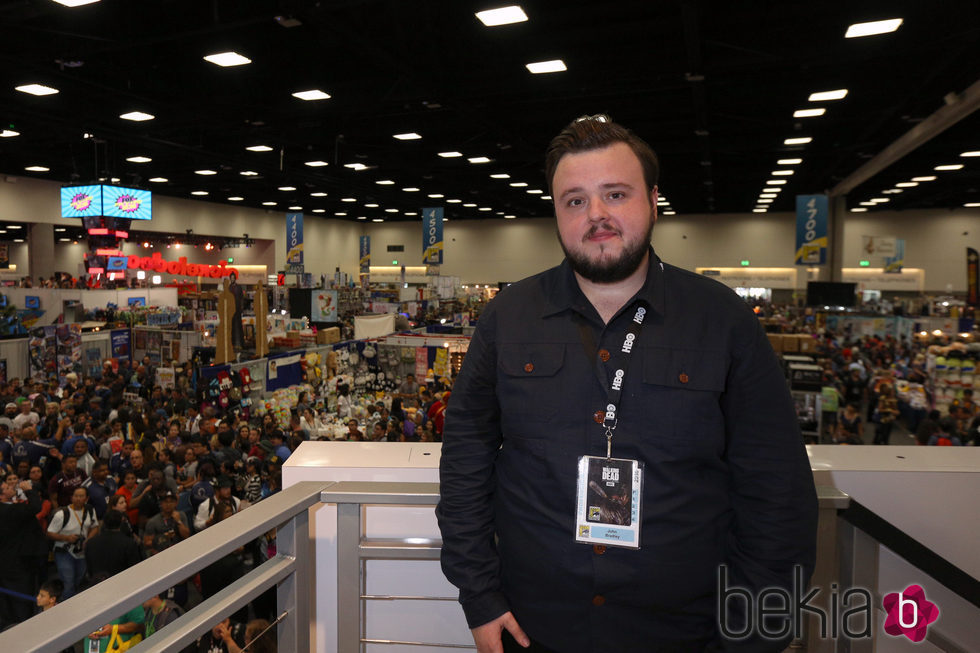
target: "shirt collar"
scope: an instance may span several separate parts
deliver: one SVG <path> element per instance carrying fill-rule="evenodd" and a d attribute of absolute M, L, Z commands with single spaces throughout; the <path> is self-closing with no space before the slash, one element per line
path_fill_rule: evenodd
<path fill-rule="evenodd" d="M 579 286 L 567 257 L 557 268 L 557 274 L 549 276 L 546 286 L 546 300 L 542 303 L 541 317 L 547 317 L 568 310 L 584 312 L 590 304 Z M 628 304 L 638 299 L 645 300 L 651 309 L 660 315 L 665 315 L 664 265 L 651 246 L 649 247 L 650 262 L 645 283 Z"/>

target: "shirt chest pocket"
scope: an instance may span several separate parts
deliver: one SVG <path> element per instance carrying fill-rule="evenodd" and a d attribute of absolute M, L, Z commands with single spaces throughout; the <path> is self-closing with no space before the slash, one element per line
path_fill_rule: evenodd
<path fill-rule="evenodd" d="M 664 437 L 681 440 L 700 446 L 722 445 L 724 436 L 724 417 L 721 411 L 720 398 L 726 387 L 728 359 L 725 352 L 713 350 L 652 347 L 641 351 L 644 405 L 662 426 L 659 430 Z"/>
<path fill-rule="evenodd" d="M 565 361 L 565 345 L 552 343 L 510 343 L 499 345 L 497 391 L 502 418 L 506 423 L 514 420 L 537 422 L 553 420 L 558 411 L 561 398 L 564 394 L 562 372 Z"/>

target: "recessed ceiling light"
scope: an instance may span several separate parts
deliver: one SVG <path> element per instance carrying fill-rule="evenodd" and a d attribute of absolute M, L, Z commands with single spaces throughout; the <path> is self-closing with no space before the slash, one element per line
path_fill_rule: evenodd
<path fill-rule="evenodd" d="M 37 165 L 33 165 L 25 168 L 26 171 L 37 172 L 49 172 L 50 168 L 42 166 Z"/>
<path fill-rule="evenodd" d="M 960 154 L 961 157 L 980 157 L 980 151 L 968 151 Z"/>
<path fill-rule="evenodd" d="M 250 64 L 251 60 L 244 56 L 232 51 L 206 55 L 204 60 L 222 67 L 231 67 Z"/>
<path fill-rule="evenodd" d="M 980 207 L 980 202 L 969 202 L 971 203 L 966 203 L 962 206 L 969 208 L 973 208 Z"/>
<path fill-rule="evenodd" d="M 777 165 L 796 165 L 802 163 L 802 158 L 789 158 L 787 159 L 781 159 L 777 161 Z"/>
<path fill-rule="evenodd" d="M 279 192 L 280 191 L 289 192 L 297 190 L 296 189 L 296 187 L 285 185 L 278 187 Z"/>
<path fill-rule="evenodd" d="M 396 183 L 392 180 L 377 180 L 375 183 L 378 185 L 393 185 Z"/>
<path fill-rule="evenodd" d="M 208 176 L 217 174 L 217 172 L 213 170 L 207 169 L 202 169 L 198 170 L 194 170 L 195 174 L 201 175 L 204 176 Z"/>
<path fill-rule="evenodd" d="M 341 201 L 350 203 L 351 202 L 355 202 L 357 201 L 356 198 L 350 197 L 346 197 L 348 198 L 342 198 Z"/>
<path fill-rule="evenodd" d="M 787 183 L 787 181 L 783 179 L 770 179 L 765 182 L 766 184 L 771 186 L 778 185 L 783 185 Z"/>
<path fill-rule="evenodd" d="M 496 179 L 506 179 L 510 178 L 510 175 L 506 173 L 494 173 L 496 174 L 491 174 L 490 177 Z"/>
<path fill-rule="evenodd" d="M 488 163 L 492 160 L 487 157 L 483 156 L 476 157 L 471 157 L 467 160 L 472 164 L 479 164 Z"/>
<path fill-rule="evenodd" d="M 277 202 L 271 201 L 266 201 L 261 203 L 264 206 L 276 206 L 277 204 Z"/>
<path fill-rule="evenodd" d="M 311 167 L 323 167 L 328 165 L 328 163 L 324 161 L 320 160 L 315 160 L 306 162 L 305 161 L 305 165 Z"/>
<path fill-rule="evenodd" d="M 874 206 L 877 204 L 874 202 L 870 201 L 867 201 L 863 202 L 858 203 L 862 206 Z"/>
<path fill-rule="evenodd" d="M 545 200 L 552 200 L 552 197 L 549 195 L 543 195 L 545 196 L 541 196 L 540 199 Z"/>
<path fill-rule="evenodd" d="M 379 223 L 384 222 L 384 219 L 382 218 L 374 218 L 373 217 L 372 222 Z"/>
<path fill-rule="evenodd" d="M 0 138 L 6 138 L 15 137 L 20 135 L 20 133 L 16 131 L 7 129 L 3 129 L 0 133 Z"/>
<path fill-rule="evenodd" d="M 756 208 L 751 210 L 754 213 L 765 213 L 768 211 L 764 208 Z"/>
<path fill-rule="evenodd" d="M 926 182 L 935 180 L 938 178 L 935 176 L 921 176 L 917 177 L 913 177 L 911 180 L 917 182 Z"/>
<path fill-rule="evenodd" d="M 677 212 L 670 210 L 662 212 L 664 213 L 662 214 L 666 216 L 675 215 L 676 213 Z"/>
<path fill-rule="evenodd" d="M 789 138 L 784 140 L 784 145 L 800 145 L 807 144 L 813 141 L 811 137 L 800 137 L 798 138 Z"/>
<path fill-rule="evenodd" d="M 775 200 L 769 199 L 760 199 L 756 202 L 759 204 L 768 204 L 773 202 Z"/>
<path fill-rule="evenodd" d="M 772 175 L 777 176 L 786 176 L 793 175 L 795 171 L 790 169 L 785 170 L 776 170 L 771 172 Z"/>
<path fill-rule="evenodd" d="M 72 8 L 94 3 L 100 0 L 53 0 L 57 3 L 67 7 Z"/>
<path fill-rule="evenodd" d="M 415 187 L 405 187 L 407 188 L 402 188 L 402 191 L 407 192 L 419 192 L 420 190 L 419 188 Z"/>
<path fill-rule="evenodd" d="M 274 150 L 272 147 L 265 145 L 255 145 L 244 148 L 247 150 L 254 152 L 266 152 Z"/>
<path fill-rule="evenodd" d="M 304 207 L 296 205 L 298 206 L 289 206 L 287 210 L 296 211 L 302 210 L 302 208 Z"/>
<path fill-rule="evenodd" d="M 763 198 L 776 198 L 778 194 L 774 193 L 763 193 L 758 197 Z"/>
<path fill-rule="evenodd" d="M 542 194 L 544 190 L 536 189 L 528 189 L 526 192 L 529 194 Z"/>
<path fill-rule="evenodd" d="M 342 217 L 347 215 L 347 213 L 345 212 L 335 212 L 334 215 L 337 216 Z"/>
<path fill-rule="evenodd" d="M 392 208 L 387 208 L 389 209 L 385 209 L 385 212 L 394 213 L 396 213 L 400 210 Z"/>
<path fill-rule="evenodd" d="M 358 215 L 357 220 L 366 220 L 366 216 L 359 216 Z"/>
<path fill-rule="evenodd" d="M 888 199 L 890 198 L 872 198 L 870 201 L 877 204 L 881 203 L 885 203 L 891 200 Z"/>
<path fill-rule="evenodd" d="M 131 157 L 127 157 L 126 161 L 134 163 L 147 163 L 152 161 L 151 157 L 141 156 L 135 156 Z"/>
<path fill-rule="evenodd" d="M 132 111 L 127 113 L 121 114 L 119 117 L 126 120 L 133 121 L 147 121 L 151 120 L 155 118 L 155 116 L 141 111 Z"/>
<path fill-rule="evenodd" d="M 113 183 L 119 183 L 120 181 L 120 179 L 115 177 L 113 177 L 109 180 Z"/>
<path fill-rule="evenodd" d="M 447 199 L 446 202 L 455 204 L 462 203 L 462 200 L 458 199 Z"/>
<path fill-rule="evenodd" d="M 565 64 L 561 59 L 538 62 L 535 62 L 526 64 L 526 68 L 533 74 L 539 74 L 559 72 L 568 70 Z"/>
<path fill-rule="evenodd" d="M 816 117 L 825 114 L 826 109 L 822 108 L 815 108 L 813 109 L 806 109 L 798 110 L 794 111 L 793 116 L 795 118 L 812 117 Z"/>
<path fill-rule="evenodd" d="M 66 230 L 66 228 L 62 227 L 60 228 L 55 228 L 54 231 L 57 232 L 65 232 Z"/>
<path fill-rule="evenodd" d="M 312 101 L 328 99 L 332 96 L 318 89 L 311 89 L 313 90 L 301 91 L 292 93 L 292 96 L 305 101 Z"/>
<path fill-rule="evenodd" d="M 464 202 L 463 207 L 469 208 L 473 208 L 477 206 L 475 203 L 465 203 Z"/>
<path fill-rule="evenodd" d="M 22 228 L 21 225 L 7 225 L 6 229 L 17 230 L 18 230 Z"/>
<path fill-rule="evenodd" d="M 169 181 L 167 178 L 163 177 L 153 177 L 148 180 L 149 182 L 156 183 L 165 183 Z"/>
<path fill-rule="evenodd" d="M 490 211 L 493 209 L 490 207 L 479 207 L 478 211 L 485 212 Z"/>
<path fill-rule="evenodd" d="M 309 194 L 312 197 L 326 197 L 328 194 L 325 192 L 313 192 Z"/>
<path fill-rule="evenodd" d="M 780 187 L 765 187 L 762 192 L 769 193 L 777 193 L 782 191 L 783 189 Z"/>
<path fill-rule="evenodd" d="M 847 89 L 838 89 L 833 91 L 817 92 L 813 93 L 809 96 L 808 101 L 813 102 L 837 100 L 843 99 L 847 95 L 848 91 Z"/>
<path fill-rule="evenodd" d="M 845 34 L 845 38 L 855 38 L 888 33 L 896 31 L 902 23 L 904 19 L 898 18 L 853 24 L 849 26 Z"/>
<path fill-rule="evenodd" d="M 513 5 L 477 12 L 475 15 L 485 26 L 490 27 L 523 22 L 528 20 L 527 16 L 521 7 L 517 5 Z"/>
<path fill-rule="evenodd" d="M 948 165 L 943 165 L 935 166 L 933 170 L 940 171 L 947 171 L 960 170 L 965 166 L 962 164 L 950 164 Z"/>
<path fill-rule="evenodd" d="M 516 218 L 516 215 L 507 214 L 509 215 L 504 215 L 504 219 L 512 219 Z"/>
<path fill-rule="evenodd" d="M 15 90 L 37 96 L 42 96 L 51 95 L 59 93 L 59 90 L 51 87 L 40 84 L 34 83 L 15 87 Z"/>
<path fill-rule="evenodd" d="M 367 208 L 378 208 L 379 206 L 379 204 L 375 203 L 366 203 L 364 206 Z"/>
<path fill-rule="evenodd" d="M 242 176 L 258 176 L 258 173 L 254 171 L 246 170 L 245 171 L 241 171 L 239 174 Z"/>
<path fill-rule="evenodd" d="M 529 185 L 525 182 L 513 182 L 509 184 L 509 186 L 514 187 L 526 187 Z"/>
<path fill-rule="evenodd" d="M 866 212 L 869 210 L 866 208 L 860 207 L 850 208 L 850 212 Z"/>
<path fill-rule="evenodd" d="M 208 195 L 208 191 L 198 190 L 197 191 L 193 191 L 192 190 L 191 195 L 198 196 L 206 196 Z"/>
<path fill-rule="evenodd" d="M 437 155 L 444 158 L 455 158 L 464 156 L 461 152 L 456 151 L 449 151 L 445 152 L 441 152 Z"/>
<path fill-rule="evenodd" d="M 325 213 L 325 209 L 319 208 L 321 209 L 315 209 L 311 212 L 319 214 Z"/>
<path fill-rule="evenodd" d="M 354 162 L 356 163 L 349 163 L 344 165 L 344 167 L 357 171 L 361 171 L 367 169 L 367 166 L 364 164 Z"/>
<path fill-rule="evenodd" d="M 919 185 L 918 182 L 901 182 L 894 185 L 898 188 L 903 188 L 914 187 Z"/>
<path fill-rule="evenodd" d="M 420 134 L 413 132 L 398 134 L 393 135 L 394 138 L 400 140 L 418 140 L 422 138 Z"/>
<path fill-rule="evenodd" d="M 404 215 L 410 216 L 414 216 L 419 214 L 418 213 L 414 211 L 406 211 L 405 210 Z"/>
<path fill-rule="evenodd" d="M 25 241 L 22 239 L 14 239 L 13 242 L 18 243 L 22 243 Z"/>
<path fill-rule="evenodd" d="M 904 191 L 902 189 L 898 188 L 893 188 L 895 189 L 885 190 L 881 192 L 884 194 L 896 194 L 901 193 Z"/>
<path fill-rule="evenodd" d="M 227 198 L 229 202 L 230 201 L 235 201 L 235 202 L 244 200 L 244 197 L 238 196 L 232 196 Z"/>
<path fill-rule="evenodd" d="M 437 193 L 433 194 L 428 194 L 427 197 L 435 199 L 439 199 L 444 197 L 444 194 L 440 194 Z"/>

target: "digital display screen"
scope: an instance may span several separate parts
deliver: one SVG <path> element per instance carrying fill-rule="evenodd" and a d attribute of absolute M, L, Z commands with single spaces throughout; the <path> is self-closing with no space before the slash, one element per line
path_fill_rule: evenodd
<path fill-rule="evenodd" d="M 128 306 L 146 306 L 146 299 L 143 297 L 129 297 L 128 300 Z"/>
<path fill-rule="evenodd" d="M 115 271 L 122 271 L 127 269 L 128 258 L 125 256 L 109 256 L 107 260 L 106 270 L 110 272 Z"/>
<path fill-rule="evenodd" d="M 25 308 L 32 309 L 40 309 L 40 300 L 39 296 L 25 296 Z"/>
<path fill-rule="evenodd" d="M 103 215 L 102 186 L 97 185 L 61 187 L 61 218 L 83 218 L 93 216 L 99 216 Z"/>
<path fill-rule="evenodd" d="M 104 216 L 145 220 L 151 219 L 151 192 L 146 190 L 109 186 L 102 186 L 102 207 Z"/>

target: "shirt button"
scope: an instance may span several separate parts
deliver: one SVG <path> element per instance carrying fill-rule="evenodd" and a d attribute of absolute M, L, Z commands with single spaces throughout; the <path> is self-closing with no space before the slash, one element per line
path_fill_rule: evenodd
<path fill-rule="evenodd" d="M 606 546 L 602 545 L 594 545 L 593 550 L 596 555 L 603 555 L 606 551 Z"/>
<path fill-rule="evenodd" d="M 595 595 L 592 600 L 593 606 L 601 606 L 605 604 L 606 598 L 601 595 Z"/>
<path fill-rule="evenodd" d="M 608 361 L 610 357 L 610 353 L 608 350 L 604 349 L 600 349 L 598 353 L 600 359 L 604 362 Z"/>
<path fill-rule="evenodd" d="M 678 378 L 681 383 L 686 383 L 690 380 L 689 379 L 688 375 L 685 373 L 681 373 Z"/>
<path fill-rule="evenodd" d="M 524 371 L 528 373 L 532 372 L 534 369 L 534 365 L 531 363 L 527 363 L 524 367 Z"/>
<path fill-rule="evenodd" d="M 605 411 L 599 410 L 595 412 L 593 417 L 594 421 L 601 424 L 604 420 L 605 415 Z"/>

